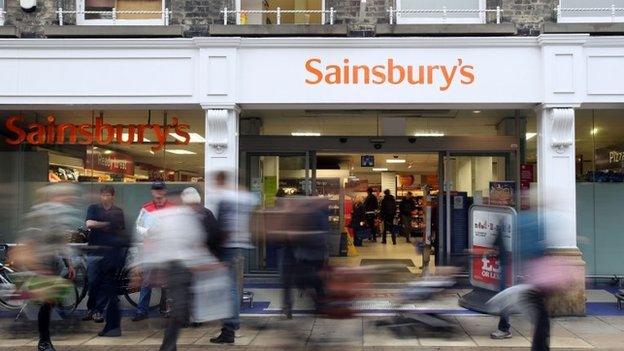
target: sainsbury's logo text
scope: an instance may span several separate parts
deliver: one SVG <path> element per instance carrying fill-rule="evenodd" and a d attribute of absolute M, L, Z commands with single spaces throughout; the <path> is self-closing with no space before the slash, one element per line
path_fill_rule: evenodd
<path fill-rule="evenodd" d="M 308 74 L 305 80 L 305 84 L 314 85 L 320 84 L 337 85 L 347 85 L 370 84 L 381 85 L 388 84 L 397 85 L 402 84 L 435 86 L 441 91 L 446 91 L 458 84 L 465 85 L 471 85 L 476 81 L 475 69 L 473 65 L 465 64 L 463 58 L 458 58 L 455 65 L 417 65 L 396 63 L 394 59 L 388 58 L 384 64 L 373 65 L 363 64 L 351 64 L 349 59 L 345 58 L 342 64 L 324 64 L 321 58 L 310 58 L 305 63 L 305 69 Z"/>

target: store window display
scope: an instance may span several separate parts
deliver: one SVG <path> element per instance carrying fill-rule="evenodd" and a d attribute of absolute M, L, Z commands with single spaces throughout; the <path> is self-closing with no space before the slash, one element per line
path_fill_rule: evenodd
<path fill-rule="evenodd" d="M 203 192 L 204 170 L 204 113 L 200 110 L 163 111 L 165 110 L 68 110 L 40 111 L 0 111 L 0 163 L 4 166 L 0 170 L 0 194 L 3 198 L 0 210 L 0 225 L 7 229 L 0 233 L 0 241 L 9 241 L 21 221 L 23 210 L 35 202 L 35 190 L 51 182 L 71 182 L 79 184 L 85 194 L 94 194 L 102 182 L 113 183 L 118 192 L 117 198 L 120 205 L 125 207 L 126 221 L 132 223 L 142 203 L 149 200 L 149 185 L 155 181 L 166 181 L 172 189 L 194 186 Z"/>

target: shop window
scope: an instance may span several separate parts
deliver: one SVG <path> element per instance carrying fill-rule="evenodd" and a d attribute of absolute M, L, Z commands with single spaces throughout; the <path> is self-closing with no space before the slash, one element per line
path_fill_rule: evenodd
<path fill-rule="evenodd" d="M 577 203 L 577 242 L 587 266 L 587 274 L 592 275 L 611 275 L 624 273 L 621 267 L 621 254 L 624 249 L 624 238 L 621 234 L 621 214 L 624 208 L 621 200 L 624 196 L 624 130 L 619 126 L 623 110 L 578 110 L 575 117 L 576 161 L 577 187 L 576 191 Z"/>
<path fill-rule="evenodd" d="M 78 11 L 77 18 L 77 24 L 88 25 L 117 24 L 120 25 L 162 25 L 166 23 L 165 0 L 77 0 L 77 7 Z"/>
<path fill-rule="evenodd" d="M 278 24 L 276 10 L 280 7 L 280 24 L 322 24 L 325 17 L 322 12 L 325 10 L 325 0 L 237 0 L 236 5 L 239 12 L 237 20 L 239 24 Z M 247 13 L 243 11 L 262 11 L 258 13 Z M 310 11 L 304 13 L 299 11 Z"/>
<path fill-rule="evenodd" d="M 396 0 L 397 13 L 396 14 L 396 20 L 398 24 L 455 23 L 485 23 L 486 19 L 485 13 L 486 5 L 486 0 Z"/>
<path fill-rule="evenodd" d="M 13 235 L 19 227 L 22 216 L 37 202 L 36 191 L 47 184 L 61 182 L 74 183 L 82 189 L 87 203 L 97 201 L 97 195 L 104 182 L 112 185 L 116 189 L 115 201 L 124 211 L 127 223 L 134 223 L 142 204 L 150 200 L 150 184 L 155 181 L 165 181 L 170 190 L 180 190 L 191 186 L 204 193 L 204 112 L 200 110 L 166 111 L 121 111 L 74 111 L 31 111 L 15 113 L 10 111 L 0 111 L 0 226 L 0 237 Z"/>
<path fill-rule="evenodd" d="M 557 21 L 560 23 L 575 23 L 610 22 L 624 22 L 624 0 L 560 0 L 557 12 Z"/>

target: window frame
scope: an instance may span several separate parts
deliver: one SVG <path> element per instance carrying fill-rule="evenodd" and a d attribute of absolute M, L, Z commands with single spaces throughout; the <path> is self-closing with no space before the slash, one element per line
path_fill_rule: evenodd
<path fill-rule="evenodd" d="M 620 11 L 616 12 L 616 16 L 607 15 L 603 16 L 568 16 L 562 15 L 566 12 L 562 11 L 557 11 L 557 23 L 620 23 L 624 22 L 624 11 Z M 562 2 L 563 1 L 559 0 L 559 8 L 563 9 Z"/>
<path fill-rule="evenodd" d="M 487 9 L 486 0 L 479 0 L 479 10 L 481 10 L 478 17 L 467 18 L 461 17 L 452 17 L 452 12 L 446 19 L 442 18 L 433 17 L 411 18 L 405 18 L 400 12 L 396 12 L 396 23 L 399 24 L 482 24 L 486 23 L 486 13 L 483 11 Z M 396 0 L 396 10 L 399 11 L 403 10 L 402 0 Z"/>
<path fill-rule="evenodd" d="M 235 16 L 236 18 L 236 25 L 241 25 L 240 16 L 239 10 L 240 12 L 242 8 L 241 0 L 235 0 L 235 10 L 237 11 Z M 321 0 L 321 9 L 322 11 L 326 11 L 326 0 Z M 321 18 L 325 18 L 325 22 L 328 22 L 329 15 L 325 13 L 325 16 L 321 16 Z M 326 23 L 320 23 L 323 25 Z M 278 24 L 274 24 L 272 25 L 276 25 Z M 285 23 L 280 23 L 283 24 Z"/>
<path fill-rule="evenodd" d="M 85 13 L 76 13 L 76 25 L 111 25 L 115 26 L 140 25 L 153 25 L 164 26 L 166 23 L 165 18 L 166 14 L 164 13 L 165 9 L 165 0 L 161 0 L 161 12 L 162 10 L 161 18 L 157 19 L 118 19 L 113 21 L 112 19 L 85 19 Z M 76 7 L 77 11 L 84 11 L 85 7 L 85 0 L 76 0 Z"/>

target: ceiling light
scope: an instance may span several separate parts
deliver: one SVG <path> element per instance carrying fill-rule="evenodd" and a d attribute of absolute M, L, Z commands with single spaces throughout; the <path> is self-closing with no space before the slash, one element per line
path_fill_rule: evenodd
<path fill-rule="evenodd" d="M 156 153 L 154 151 L 150 149 L 151 150 L 148 150 L 149 153 L 153 155 Z"/>
<path fill-rule="evenodd" d="M 387 158 L 386 163 L 397 164 L 401 164 L 406 163 L 406 161 L 405 159 L 401 159 L 395 158 L 397 159 L 388 159 Z"/>
<path fill-rule="evenodd" d="M 483 111 L 479 110 L 474 110 L 473 113 L 475 114 L 479 114 Z"/>
<path fill-rule="evenodd" d="M 321 133 L 315 132 L 293 132 L 292 131 L 291 136 L 321 136 Z"/>
<path fill-rule="evenodd" d="M 190 138 L 189 141 L 191 143 L 205 143 L 205 139 L 200 134 L 196 133 L 189 133 Z M 186 139 L 176 133 L 169 133 L 169 135 L 181 142 L 186 142 Z"/>
<path fill-rule="evenodd" d="M 127 132 L 123 132 L 121 135 L 122 137 L 122 141 L 129 142 L 129 135 Z M 133 133 L 133 140 L 130 142 L 134 142 L 133 143 L 138 141 L 138 135 Z M 149 142 L 152 141 L 148 139 L 144 137 L 143 137 L 143 142 Z"/>
<path fill-rule="evenodd" d="M 419 137 L 442 137 L 446 134 L 438 132 L 437 132 L 418 132 L 414 134 L 414 136 Z"/>
<path fill-rule="evenodd" d="M 598 133 L 599 131 L 599 129 L 597 128 L 593 128 L 590 132 L 590 134 L 594 135 Z"/>
<path fill-rule="evenodd" d="M 178 149 L 168 149 L 164 151 L 174 154 L 181 155 L 194 155 L 197 153 L 188 150 Z"/>
<path fill-rule="evenodd" d="M 538 134 L 536 133 L 531 133 L 527 132 L 526 135 L 526 139 L 527 141 L 533 138 Z"/>
<path fill-rule="evenodd" d="M 105 150 L 104 153 L 107 154 L 111 154 L 114 152 L 110 150 Z"/>
<path fill-rule="evenodd" d="M 372 168 L 372 171 L 381 172 L 389 171 L 388 170 L 388 168 Z"/>

